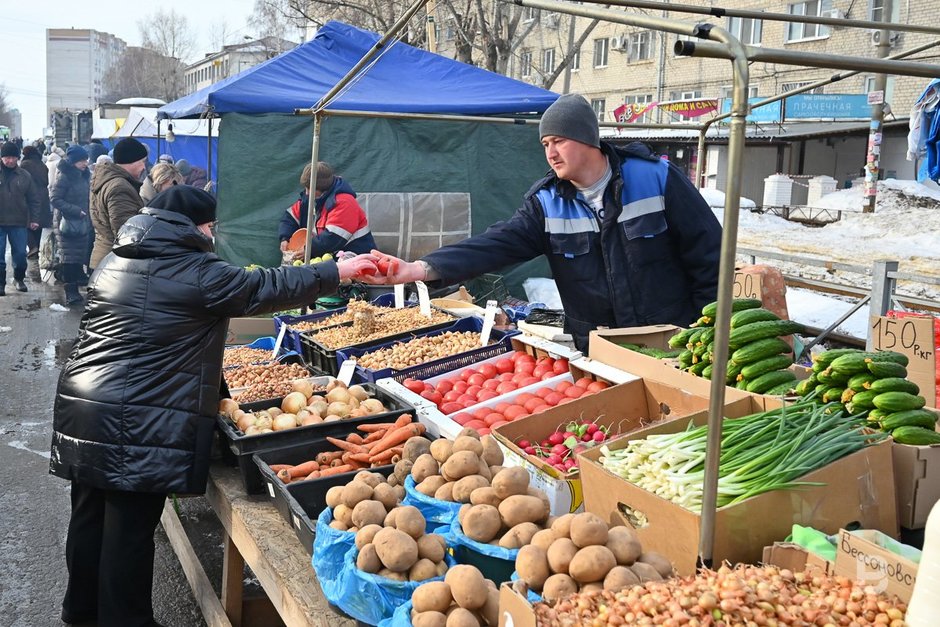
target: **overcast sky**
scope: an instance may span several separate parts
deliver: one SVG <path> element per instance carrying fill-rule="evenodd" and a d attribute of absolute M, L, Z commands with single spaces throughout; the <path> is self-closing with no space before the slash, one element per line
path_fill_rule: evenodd
<path fill-rule="evenodd" d="M 212 25 L 224 22 L 235 39 L 253 33 L 246 23 L 256 0 L 161 0 L 151 3 L 122 0 L 96 0 L 89 2 L 77 2 L 73 0 L 2 0 L 0 4 L 0 29 L 5 43 L 0 81 L 6 88 L 8 105 L 22 112 L 24 136 L 33 139 L 39 137 L 44 126 L 48 123 L 45 119 L 45 76 L 46 62 L 45 29 L 50 28 L 87 28 L 114 34 L 130 45 L 139 45 L 138 21 L 155 12 L 157 8 L 172 9 L 187 15 L 190 27 L 196 38 L 197 58 L 210 51 Z"/>

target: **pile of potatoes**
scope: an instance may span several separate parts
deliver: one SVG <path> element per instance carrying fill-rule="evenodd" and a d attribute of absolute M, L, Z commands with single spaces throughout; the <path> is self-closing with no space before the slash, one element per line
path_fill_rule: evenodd
<path fill-rule="evenodd" d="M 495 440 L 488 435 L 482 438 L 473 429 L 464 429 L 454 441 L 440 439 L 430 443 L 428 452 L 417 457 L 410 466 L 408 471 L 415 482 L 417 491 L 427 496 L 450 502 L 469 503 L 471 492 L 477 488 L 489 486 L 494 475 L 502 469 L 503 457 L 502 452 Z"/>
<path fill-rule="evenodd" d="M 329 524 L 332 528 L 342 531 L 357 532 L 370 525 L 383 525 L 390 514 L 405 496 L 404 486 L 391 486 L 381 474 L 367 471 L 363 471 L 356 474 L 352 480 L 344 486 L 334 486 L 327 491 L 326 502 L 333 512 L 333 521 Z"/>
<path fill-rule="evenodd" d="M 616 590 L 647 581 L 656 581 L 673 576 L 673 565 L 661 554 L 650 552 L 644 553 L 638 538 L 633 530 L 623 526 L 609 527 L 599 516 L 587 513 L 567 514 L 554 519 L 550 527 L 534 534 L 530 543 L 520 549 L 515 562 L 518 575 L 530 588 L 541 593 L 545 601 L 553 601 L 575 593 L 599 590 Z"/>
<path fill-rule="evenodd" d="M 426 520 L 417 508 L 410 506 L 399 506 L 390 511 L 382 523 L 374 523 L 361 527 L 356 534 L 355 543 L 358 550 L 356 565 L 359 570 L 398 581 L 422 581 L 443 575 L 448 568 L 445 558 L 446 543 L 443 537 L 437 534 L 425 534 Z"/>
<path fill-rule="evenodd" d="M 458 565 L 449 570 L 444 581 L 429 582 L 418 587 L 412 594 L 412 606 L 411 619 L 413 627 L 497 627 L 499 617 L 499 593 L 493 581 L 485 579 L 476 567 L 465 565 Z"/>

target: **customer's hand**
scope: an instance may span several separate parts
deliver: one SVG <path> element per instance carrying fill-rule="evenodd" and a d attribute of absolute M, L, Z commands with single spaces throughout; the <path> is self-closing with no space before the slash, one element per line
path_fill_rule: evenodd
<path fill-rule="evenodd" d="M 40 225 L 38 224 L 40 223 L 32 222 L 30 223 L 29 224 L 29 229 L 34 231 L 38 229 Z"/>
<path fill-rule="evenodd" d="M 378 272 L 375 276 L 369 276 L 361 278 L 362 282 L 373 284 L 387 284 L 391 285 L 426 280 L 426 269 L 424 265 L 418 262 L 406 262 L 400 259 L 373 249 L 372 255 L 376 260 Z"/>
<path fill-rule="evenodd" d="M 378 273 L 378 269 L 376 265 L 376 258 L 371 255 L 359 255 L 350 259 L 336 262 L 339 272 L 340 280 L 354 279 L 362 281 Z"/>
<path fill-rule="evenodd" d="M 288 242 L 287 240 L 284 240 L 280 242 L 280 250 L 281 252 L 285 252 L 287 250 Z"/>

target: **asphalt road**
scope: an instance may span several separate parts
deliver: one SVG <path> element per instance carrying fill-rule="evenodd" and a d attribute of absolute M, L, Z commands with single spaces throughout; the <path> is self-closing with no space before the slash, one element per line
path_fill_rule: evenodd
<path fill-rule="evenodd" d="M 8 283 L 6 296 L 0 298 L 0 458 L 0 625 L 7 627 L 43 627 L 63 625 L 58 617 L 67 579 L 64 552 L 70 506 L 68 482 L 48 474 L 53 402 L 58 372 L 76 338 L 81 310 L 59 312 L 49 309 L 53 303 L 63 303 L 62 287 L 40 284 L 31 262 L 28 293 L 19 293 Z M 158 526 L 153 595 L 156 620 L 168 627 L 196 627 L 205 625 L 179 562 Z M 181 500 L 183 523 L 218 593 L 221 574 L 221 527 L 203 498 Z M 7 259 L 8 275 L 12 275 L 11 264 Z"/>

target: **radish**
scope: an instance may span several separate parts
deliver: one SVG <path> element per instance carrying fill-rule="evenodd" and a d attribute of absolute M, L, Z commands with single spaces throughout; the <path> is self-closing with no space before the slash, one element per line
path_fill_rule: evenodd
<path fill-rule="evenodd" d="M 593 435 L 593 441 L 596 443 L 600 443 L 605 441 L 606 439 L 606 434 L 602 431 L 596 431 Z"/>
<path fill-rule="evenodd" d="M 517 446 L 522 449 L 524 449 L 528 448 L 532 445 L 530 441 L 524 439 L 519 441 L 518 440 Z"/>
<path fill-rule="evenodd" d="M 565 436 L 559 432 L 554 432 L 548 437 L 548 441 L 550 445 L 556 445 L 561 444 L 565 441 Z"/>
<path fill-rule="evenodd" d="M 592 435 L 599 430 L 598 424 L 594 423 L 590 423 L 587 428 L 587 433 Z"/>
<path fill-rule="evenodd" d="M 527 446 L 523 449 L 526 454 L 531 455 L 536 455 L 536 451 L 535 447 L 531 446 Z"/>
<path fill-rule="evenodd" d="M 545 462 L 550 465 L 554 466 L 562 463 L 562 459 L 558 455 L 552 454 L 545 458 Z"/>

